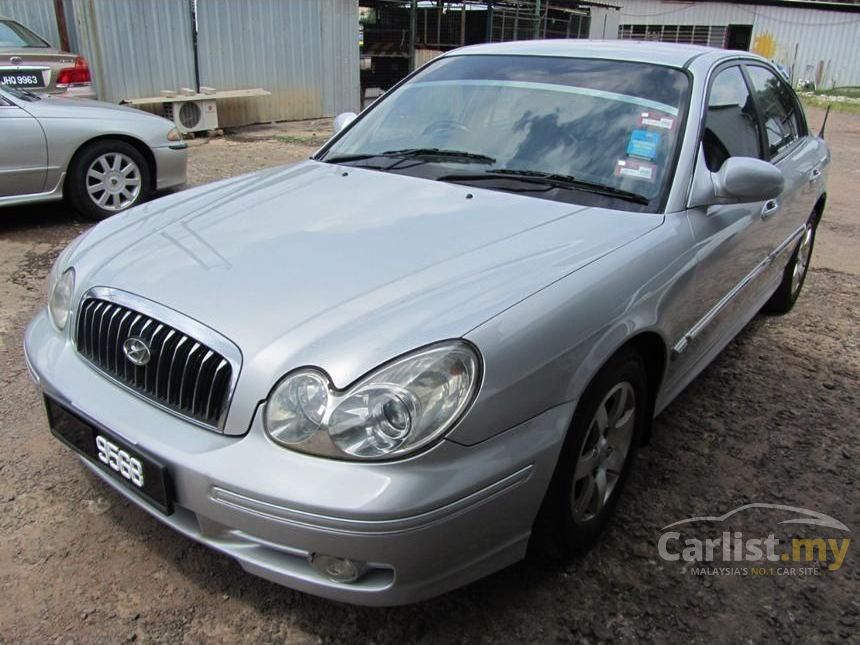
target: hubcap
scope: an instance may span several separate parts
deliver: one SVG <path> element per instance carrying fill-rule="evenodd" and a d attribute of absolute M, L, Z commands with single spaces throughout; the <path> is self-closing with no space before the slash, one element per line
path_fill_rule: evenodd
<path fill-rule="evenodd" d="M 801 286 L 806 272 L 807 272 L 812 249 L 813 230 L 810 226 L 804 234 L 799 246 L 792 274 L 792 294 L 796 296 Z"/>
<path fill-rule="evenodd" d="M 91 165 L 87 173 L 86 182 L 87 191 L 93 202 L 101 208 L 108 211 L 121 211 L 133 205 L 138 199 L 141 189 L 141 181 L 140 170 L 135 162 L 127 156 L 121 153 L 106 153 L 95 160 Z"/>
<path fill-rule="evenodd" d="M 571 492 L 571 504 L 574 521 L 582 523 L 592 519 L 600 513 L 610 498 L 618 482 L 630 449 L 636 418 L 635 410 L 636 402 L 635 392 L 631 384 L 625 381 L 614 386 L 603 399 L 590 422 L 582 448 L 576 465 Z"/>

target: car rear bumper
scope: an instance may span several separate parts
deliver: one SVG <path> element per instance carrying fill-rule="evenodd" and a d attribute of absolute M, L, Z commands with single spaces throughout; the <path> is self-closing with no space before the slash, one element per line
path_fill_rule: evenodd
<path fill-rule="evenodd" d="M 156 190 L 163 190 L 181 185 L 186 182 L 188 152 L 187 145 L 183 141 L 179 143 L 153 149 L 156 165 Z"/>
<path fill-rule="evenodd" d="M 90 469 L 124 495 L 179 532 L 236 559 L 246 571 L 289 587 L 340 601 L 369 605 L 395 605 L 419 601 L 468 583 L 519 560 L 525 553 L 531 526 L 550 479 L 574 404 L 561 405 L 474 447 L 465 447 L 446 440 L 414 458 L 388 463 L 351 463 L 306 456 L 274 445 L 264 433 L 257 413 L 246 436 L 234 437 L 199 429 L 149 404 L 108 381 L 80 359 L 68 339 L 55 331 L 44 311 L 28 327 L 24 341 L 28 367 L 41 389 L 85 418 L 109 430 L 166 464 L 175 492 L 174 514 L 165 515 L 141 500 L 94 463 L 82 457 Z M 309 565 L 311 554 L 324 554 L 367 563 L 366 573 L 354 583 L 332 582 Z"/>

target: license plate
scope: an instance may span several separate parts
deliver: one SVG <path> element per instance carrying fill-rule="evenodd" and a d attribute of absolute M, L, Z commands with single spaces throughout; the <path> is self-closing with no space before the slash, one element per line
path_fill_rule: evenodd
<path fill-rule="evenodd" d="M 90 423 L 50 398 L 46 397 L 45 401 L 50 427 L 55 436 L 93 463 L 130 491 L 164 513 L 168 514 L 172 513 L 172 499 L 169 479 L 165 466 L 139 449 L 130 445 L 112 433 Z"/>
<path fill-rule="evenodd" d="M 11 71 L 0 71 L 0 84 L 6 85 L 10 87 L 22 89 L 41 88 L 45 87 L 43 76 L 40 71 L 19 70 Z"/>

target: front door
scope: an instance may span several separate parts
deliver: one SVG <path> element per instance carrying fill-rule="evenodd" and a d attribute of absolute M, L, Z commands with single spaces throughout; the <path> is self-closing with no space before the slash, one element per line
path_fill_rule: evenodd
<path fill-rule="evenodd" d="M 692 208 L 687 214 L 696 244 L 696 286 L 692 306 L 697 315 L 697 323 L 674 348 L 679 375 L 702 360 L 709 360 L 709 353 L 737 332 L 737 327 L 745 323 L 761 285 L 755 278 L 762 270 L 772 249 L 767 220 L 770 215 L 764 202 Z M 746 157 L 763 158 L 761 129 L 753 98 L 740 67 L 735 64 L 721 69 L 714 75 L 709 91 L 699 161 L 715 174 L 730 157 Z"/>
<path fill-rule="evenodd" d="M 47 156 L 47 147 L 44 133 L 38 121 L 24 110 L 0 95 L 0 172 L 0 198 L 39 193 L 43 191 L 46 178 Z"/>

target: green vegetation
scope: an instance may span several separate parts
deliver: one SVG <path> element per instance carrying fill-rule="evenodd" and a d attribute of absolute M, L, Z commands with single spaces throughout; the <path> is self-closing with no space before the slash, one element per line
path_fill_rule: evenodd
<path fill-rule="evenodd" d="M 286 144 L 306 146 L 316 146 L 320 145 L 324 142 L 324 138 L 315 136 L 305 136 L 283 135 L 278 135 L 273 138 L 278 141 Z"/>
<path fill-rule="evenodd" d="M 860 98 L 860 87 L 856 86 L 846 86 L 829 89 L 820 89 L 815 91 L 814 94 L 818 96 L 836 96 L 850 98 Z"/>
<path fill-rule="evenodd" d="M 860 101 L 836 101 L 832 100 L 832 96 L 824 95 L 814 95 L 806 94 L 800 96 L 801 100 L 805 107 L 810 107 L 825 108 L 830 104 L 832 111 L 853 114 L 860 114 Z"/>

